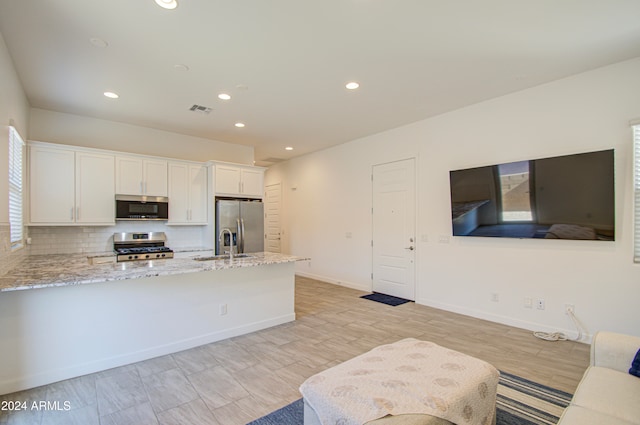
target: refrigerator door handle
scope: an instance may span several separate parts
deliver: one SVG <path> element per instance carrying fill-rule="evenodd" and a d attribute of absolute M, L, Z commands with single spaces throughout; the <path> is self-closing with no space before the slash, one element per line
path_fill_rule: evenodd
<path fill-rule="evenodd" d="M 237 228 L 236 239 L 236 243 L 237 253 L 243 253 L 244 251 L 244 224 L 243 219 L 240 218 L 236 219 Z"/>
<path fill-rule="evenodd" d="M 241 253 L 244 253 L 245 251 L 245 225 L 244 220 L 245 219 L 241 218 L 240 219 L 242 237 L 241 242 L 242 242 L 241 247 Z"/>

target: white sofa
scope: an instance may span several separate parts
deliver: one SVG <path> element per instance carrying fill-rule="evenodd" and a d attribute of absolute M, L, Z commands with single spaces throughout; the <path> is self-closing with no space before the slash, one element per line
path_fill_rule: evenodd
<path fill-rule="evenodd" d="M 619 334 L 608 332 L 600 332 L 595 335 L 591 346 L 590 365 L 585 372 L 568 408 L 563 412 L 558 425 L 640 425 L 640 378 L 628 373 L 635 355 L 640 348 L 640 337 Z"/>

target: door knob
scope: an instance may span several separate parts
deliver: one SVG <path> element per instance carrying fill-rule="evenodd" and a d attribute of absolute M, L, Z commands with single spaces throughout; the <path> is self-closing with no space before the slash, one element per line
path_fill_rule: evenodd
<path fill-rule="evenodd" d="M 404 249 L 413 250 L 415 249 L 413 248 L 415 247 L 411 246 Z"/>

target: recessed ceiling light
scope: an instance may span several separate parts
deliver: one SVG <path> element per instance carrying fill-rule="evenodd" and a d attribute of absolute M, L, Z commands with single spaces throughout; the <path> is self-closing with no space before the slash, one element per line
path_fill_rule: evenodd
<path fill-rule="evenodd" d="M 160 6 L 166 9 L 175 9 L 177 6 L 177 0 L 155 0 L 156 3 Z"/>
<path fill-rule="evenodd" d="M 224 100 L 230 100 L 231 98 L 232 97 L 228 94 L 224 93 L 220 93 L 218 96 L 219 99 Z"/>
<path fill-rule="evenodd" d="M 236 124 L 235 122 L 235 126 L 239 128 L 241 128 L 245 127 L 245 124 L 241 122 L 237 122 Z"/>
<path fill-rule="evenodd" d="M 119 98 L 119 95 L 113 92 L 110 92 L 108 91 L 103 93 L 105 97 L 112 98 L 110 99 L 115 99 Z"/>
<path fill-rule="evenodd" d="M 354 90 L 360 87 L 359 83 L 355 82 L 350 82 L 346 84 L 345 87 L 350 90 Z"/>
<path fill-rule="evenodd" d="M 284 150 L 290 151 L 294 150 L 292 149 L 294 148 L 289 146 L 284 148 L 286 149 Z"/>
<path fill-rule="evenodd" d="M 183 64 L 176 64 L 175 66 L 174 64 L 174 69 L 181 71 L 188 71 L 189 69 L 189 67 L 187 65 Z"/>

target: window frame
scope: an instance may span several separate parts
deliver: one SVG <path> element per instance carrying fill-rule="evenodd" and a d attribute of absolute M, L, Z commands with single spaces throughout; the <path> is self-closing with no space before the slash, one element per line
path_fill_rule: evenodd
<path fill-rule="evenodd" d="M 634 233 L 633 246 L 634 250 L 633 255 L 634 263 L 640 263 L 640 121 L 632 123 L 633 149 L 633 191 L 634 195 L 633 224 Z"/>
<path fill-rule="evenodd" d="M 8 182 L 10 243 L 12 251 L 23 248 L 25 236 L 24 225 L 24 188 L 25 178 L 24 174 L 25 166 L 25 148 L 26 144 L 15 127 L 9 125 L 8 162 Z"/>

